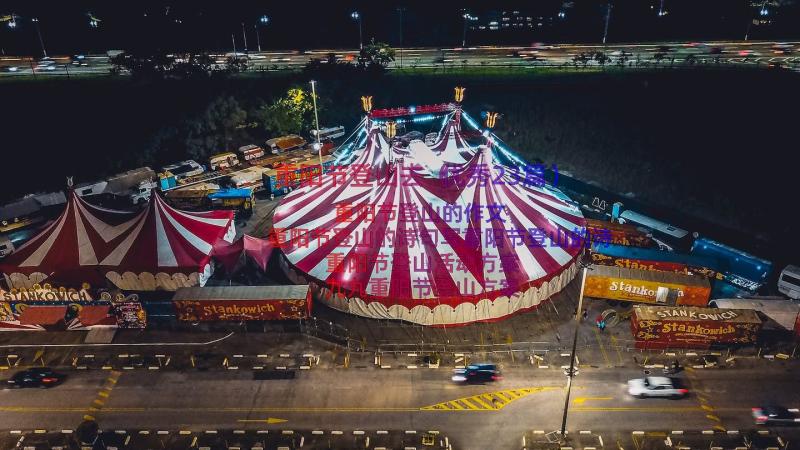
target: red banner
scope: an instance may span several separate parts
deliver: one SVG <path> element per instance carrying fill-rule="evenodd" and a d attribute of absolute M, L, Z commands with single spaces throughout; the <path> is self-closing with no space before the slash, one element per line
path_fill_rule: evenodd
<path fill-rule="evenodd" d="M 278 300 L 268 300 L 177 300 L 173 302 L 179 320 L 195 322 L 202 321 L 234 321 L 267 320 L 289 320 L 307 318 L 309 309 L 308 299 Z"/>

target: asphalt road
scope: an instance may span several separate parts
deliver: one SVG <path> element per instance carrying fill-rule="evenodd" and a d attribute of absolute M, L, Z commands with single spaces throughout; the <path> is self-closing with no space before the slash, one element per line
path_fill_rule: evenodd
<path fill-rule="evenodd" d="M 103 429 L 187 429 L 248 428 L 355 430 L 359 429 L 440 430 L 462 443 L 460 449 L 512 448 L 526 431 L 560 429 L 566 378 L 558 371 L 538 371 L 527 369 L 508 369 L 502 382 L 479 386 L 456 386 L 450 382 L 448 369 L 356 370 L 328 370 L 299 371 L 297 379 L 254 381 L 250 371 L 196 372 L 98 371 L 74 372 L 63 385 L 49 389 L 0 390 L 0 429 L 74 428 L 86 414 L 96 418 Z M 632 399 L 625 392 L 625 381 L 642 373 L 632 369 L 582 369 L 573 386 L 568 431 L 585 430 L 602 431 L 741 430 L 753 429 L 750 407 L 773 403 L 794 407 L 800 406 L 799 371 L 797 366 L 771 366 L 767 362 L 759 369 L 699 369 L 683 373 L 692 394 L 683 400 Z M 283 419 L 280 425 L 271 425 L 269 419 Z"/>
<path fill-rule="evenodd" d="M 396 61 L 390 65 L 390 69 L 405 68 L 511 66 L 529 67 L 570 64 L 578 53 L 605 51 L 610 58 L 609 65 L 614 64 L 622 53 L 627 54 L 629 62 L 648 61 L 650 65 L 654 64 L 653 56 L 663 46 L 669 47 L 669 51 L 659 65 L 682 64 L 689 54 L 693 54 L 697 62 L 742 65 L 777 63 L 794 66 L 800 63 L 800 53 L 779 54 L 773 48 L 775 42 L 731 41 L 705 43 L 701 46 L 683 42 L 634 44 L 592 45 L 551 45 L 535 47 L 481 47 L 436 49 L 428 48 L 412 48 L 396 49 Z M 69 64 L 69 60 L 55 57 L 56 63 L 51 68 L 45 67 L 37 68 L 37 64 L 29 58 L 4 57 L 0 59 L 0 76 L 29 76 L 35 73 L 42 75 L 66 75 L 107 73 L 111 67 L 105 55 L 89 55 L 84 60 L 84 65 Z M 256 52 L 247 53 L 251 70 L 283 70 L 303 68 L 311 59 L 325 60 L 328 54 L 333 53 L 339 60 L 354 61 L 358 55 L 358 50 L 322 49 L 310 51 Z M 219 64 L 224 64 L 226 54 L 213 55 Z M 720 50 L 719 54 L 710 54 L 712 47 Z M 588 65 L 598 65 L 595 61 Z M 12 72 L 7 67 L 15 67 Z"/>

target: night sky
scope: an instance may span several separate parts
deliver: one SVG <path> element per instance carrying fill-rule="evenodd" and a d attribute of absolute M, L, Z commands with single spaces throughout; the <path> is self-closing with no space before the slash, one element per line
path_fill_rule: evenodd
<path fill-rule="evenodd" d="M 537 42 L 598 42 L 602 35 L 606 0 L 588 0 L 568 2 L 546 0 L 507 2 L 449 1 L 250 1 L 66 1 L 6 0 L 0 7 L 0 15 L 13 13 L 19 16 L 17 29 L 12 30 L 5 26 L 0 29 L 0 47 L 8 54 L 39 54 L 39 42 L 30 19 L 38 16 L 48 54 L 68 54 L 111 49 L 180 51 L 185 50 L 231 51 L 231 33 L 235 34 L 237 49 L 243 47 L 241 22 L 245 23 L 249 49 L 256 49 L 254 26 L 262 15 L 270 16 L 270 24 L 260 28 L 262 47 L 266 49 L 351 48 L 358 44 L 358 27 L 349 14 L 355 9 L 362 13 L 365 40 L 372 37 L 396 46 L 400 41 L 400 17 L 397 8 L 403 7 L 403 41 L 406 46 L 454 46 L 460 44 L 462 30 L 461 7 L 480 18 L 506 10 L 516 10 L 541 20 L 542 26 L 520 32 L 469 32 L 469 44 L 529 44 Z M 678 40 L 742 39 L 749 19 L 756 16 L 762 3 L 737 0 L 665 0 L 668 16 L 658 18 L 659 0 L 615 0 L 608 37 L 611 42 Z M 751 30 L 751 39 L 795 39 L 800 37 L 800 8 L 796 1 L 769 0 L 772 24 Z M 97 29 L 89 27 L 88 11 L 102 21 Z M 567 13 L 564 21 L 555 17 L 562 8 Z"/>

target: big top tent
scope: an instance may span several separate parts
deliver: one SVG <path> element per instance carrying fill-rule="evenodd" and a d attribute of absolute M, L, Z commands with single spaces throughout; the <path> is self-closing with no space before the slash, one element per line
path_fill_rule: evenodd
<path fill-rule="evenodd" d="M 173 291 L 180 287 L 203 286 L 213 272 L 211 261 L 214 246 L 221 240 L 228 243 L 232 242 L 235 235 L 233 211 L 186 212 L 172 208 L 157 194 L 153 194 L 148 207 L 132 220 L 127 234 L 99 263 L 103 268 L 107 278 L 121 290 L 155 290 L 160 289 Z"/>
<path fill-rule="evenodd" d="M 205 284 L 214 269 L 211 261 L 213 250 L 233 241 L 235 234 L 232 211 L 185 212 L 175 209 L 166 204 L 158 194 L 153 194 L 147 207 L 138 213 L 116 211 L 94 206 L 80 198 L 72 191 L 69 196 L 66 208 L 59 218 L 10 256 L 0 261 L 0 270 L 11 288 L 30 288 L 45 281 L 54 285 L 78 286 L 86 282 L 96 286 L 104 286 L 109 281 L 120 289 L 137 291 L 168 290 Z"/>
<path fill-rule="evenodd" d="M 0 270 L 5 276 L 7 284 L 12 288 L 29 288 L 46 280 L 53 284 L 79 285 L 85 281 L 94 284 L 103 282 L 104 276 L 97 266 L 134 223 L 130 221 L 134 213 L 116 211 L 98 207 L 86 202 L 73 191 L 69 193 L 66 208 L 59 217 L 39 234 L 19 248 L 16 252 L 0 261 Z"/>
<path fill-rule="evenodd" d="M 444 169 L 435 173 L 415 159 L 421 141 L 412 142 L 411 150 L 391 147 L 377 124 L 367 121 L 367 139 L 362 151 L 350 165 L 329 173 L 287 195 L 275 211 L 273 220 L 275 237 L 283 253 L 283 264 L 290 278 L 299 283 L 313 283 L 317 298 L 336 309 L 372 318 L 397 319 L 428 325 L 449 325 L 500 319 L 516 312 L 534 308 L 567 285 L 573 279 L 582 244 L 580 237 L 584 221 L 579 209 L 554 187 L 534 182 L 522 168 L 501 166 L 495 160 L 492 140 L 481 146 L 471 147 L 460 137 L 458 124 L 450 119 L 427 154 L 442 155 Z"/>

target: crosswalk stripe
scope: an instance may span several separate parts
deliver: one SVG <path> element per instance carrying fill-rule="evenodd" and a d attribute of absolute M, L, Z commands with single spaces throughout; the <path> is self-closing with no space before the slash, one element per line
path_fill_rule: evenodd
<path fill-rule="evenodd" d="M 515 389 L 483 393 L 467 397 L 456 399 L 422 407 L 419 409 L 430 411 L 496 411 L 501 409 L 513 401 L 532 394 L 552 390 L 561 389 L 556 387 L 538 387 L 534 388 L 527 388 Z"/>
<path fill-rule="evenodd" d="M 479 397 L 481 396 L 475 396 L 470 399 L 480 404 L 483 408 L 481 409 L 494 409 L 494 407 L 489 404 L 488 405 L 485 401 Z"/>
<path fill-rule="evenodd" d="M 469 400 L 465 398 L 466 399 L 460 399 L 459 401 L 467 406 L 469 409 L 476 410 L 481 408 L 477 407 L 471 403 L 470 402 Z"/>

